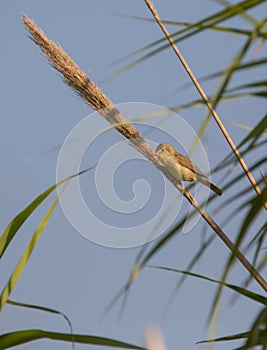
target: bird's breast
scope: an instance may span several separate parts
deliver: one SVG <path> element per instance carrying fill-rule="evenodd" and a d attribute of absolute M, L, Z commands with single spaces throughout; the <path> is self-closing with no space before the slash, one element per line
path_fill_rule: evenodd
<path fill-rule="evenodd" d="M 173 176 L 178 180 L 181 181 L 188 181 L 193 182 L 191 181 L 196 181 L 196 175 L 191 170 L 184 166 L 180 165 L 177 161 L 175 157 L 169 156 L 165 156 L 163 157 L 159 157 L 162 163 L 166 166 L 167 166 L 168 170 L 171 174 Z"/>

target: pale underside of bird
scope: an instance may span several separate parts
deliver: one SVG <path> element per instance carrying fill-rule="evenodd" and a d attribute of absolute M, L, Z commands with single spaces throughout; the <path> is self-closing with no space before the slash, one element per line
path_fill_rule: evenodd
<path fill-rule="evenodd" d="M 210 181 L 208 177 L 187 157 L 181 154 L 174 149 L 174 147 L 168 144 L 159 144 L 156 150 L 156 154 L 159 159 L 167 168 L 173 177 L 180 181 L 184 181 L 193 182 L 197 181 L 208 187 L 217 194 L 220 195 L 222 194 L 222 190 Z"/>

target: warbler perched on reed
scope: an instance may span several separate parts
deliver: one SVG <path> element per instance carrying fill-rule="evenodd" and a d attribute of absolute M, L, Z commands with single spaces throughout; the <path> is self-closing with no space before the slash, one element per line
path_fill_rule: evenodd
<path fill-rule="evenodd" d="M 184 181 L 193 182 L 197 181 L 208 187 L 217 194 L 220 195 L 222 194 L 222 190 L 210 181 L 206 175 L 187 157 L 177 152 L 171 145 L 167 144 L 159 144 L 156 150 L 156 154 L 159 159 L 167 168 L 173 177 L 180 181 Z"/>

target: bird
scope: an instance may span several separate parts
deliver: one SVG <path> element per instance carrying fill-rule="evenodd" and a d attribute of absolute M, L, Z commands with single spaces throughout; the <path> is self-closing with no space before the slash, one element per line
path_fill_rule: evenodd
<path fill-rule="evenodd" d="M 181 154 L 174 149 L 174 147 L 169 144 L 164 144 L 162 143 L 157 146 L 155 153 L 160 161 L 166 166 L 171 175 L 179 181 L 197 182 L 197 181 L 208 187 L 218 195 L 222 195 L 222 189 L 221 189 L 210 181 L 208 177 L 187 157 Z"/>

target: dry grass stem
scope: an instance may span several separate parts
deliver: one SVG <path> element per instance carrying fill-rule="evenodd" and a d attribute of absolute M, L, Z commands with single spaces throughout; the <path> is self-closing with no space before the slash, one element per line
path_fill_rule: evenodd
<path fill-rule="evenodd" d="M 211 114 L 214 118 L 228 143 L 243 169 L 250 182 L 258 195 L 260 195 L 261 191 L 258 185 L 249 169 L 241 155 L 223 124 L 208 98 L 192 71 L 176 45 L 170 34 L 162 22 L 159 15 L 157 10 L 150 0 L 145 0 L 146 3 L 153 16 L 160 27 L 162 31 L 168 40 L 175 53 L 184 67 L 196 88 L 201 96 L 201 97 L 207 106 Z M 267 209 L 267 201 L 264 204 L 265 209 Z"/>
<path fill-rule="evenodd" d="M 267 286 L 264 280 L 243 255 L 234 245 L 204 209 L 201 208 L 189 191 L 184 188 L 168 171 L 166 167 L 161 163 L 148 143 L 144 139 L 134 126 L 118 111 L 114 105 L 104 94 L 87 76 L 67 54 L 59 46 L 49 39 L 46 36 L 40 28 L 38 28 L 32 20 L 23 15 L 23 20 L 26 27 L 30 33 L 33 40 L 41 49 L 52 66 L 63 75 L 64 82 L 68 85 L 91 107 L 97 111 L 121 133 L 125 138 L 129 139 L 135 148 L 158 168 L 188 200 L 207 222 L 210 226 L 220 237 L 233 253 L 264 289 L 267 291 Z"/>

